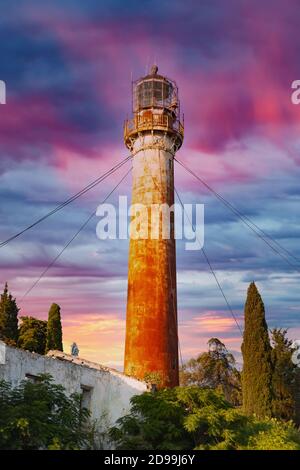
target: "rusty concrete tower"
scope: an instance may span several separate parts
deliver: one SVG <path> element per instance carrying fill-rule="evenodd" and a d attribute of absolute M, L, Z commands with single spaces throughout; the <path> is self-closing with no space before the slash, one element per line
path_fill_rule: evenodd
<path fill-rule="evenodd" d="M 126 331 L 125 362 L 124 373 L 143 380 L 148 376 L 161 387 L 170 387 L 178 385 L 178 340 L 177 317 L 176 264 L 176 255 L 174 233 L 174 215 L 171 211 L 170 220 L 170 236 L 166 239 L 162 232 L 162 217 L 156 228 L 158 236 L 141 239 L 130 238 Z M 180 121 L 180 108 L 178 96 L 178 89 L 175 82 L 159 74 L 157 66 L 153 66 L 149 74 L 133 83 L 133 118 L 126 121 L 124 129 L 124 140 L 133 157 L 133 173 L 132 204 L 142 204 L 147 207 L 148 217 L 146 223 L 150 233 L 154 223 L 149 215 L 151 204 L 172 206 L 174 202 L 174 155 L 183 143 L 183 126 Z"/>

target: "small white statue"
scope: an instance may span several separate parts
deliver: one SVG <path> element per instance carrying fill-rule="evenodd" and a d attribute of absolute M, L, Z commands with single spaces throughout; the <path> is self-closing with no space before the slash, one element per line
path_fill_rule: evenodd
<path fill-rule="evenodd" d="M 79 349 L 76 343 L 74 341 L 73 344 L 71 346 L 71 355 L 74 356 L 78 356 L 79 354 Z"/>

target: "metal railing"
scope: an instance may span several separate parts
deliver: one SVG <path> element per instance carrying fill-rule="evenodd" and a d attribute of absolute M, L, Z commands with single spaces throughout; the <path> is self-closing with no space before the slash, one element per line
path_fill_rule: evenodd
<path fill-rule="evenodd" d="M 146 130 L 164 130 L 172 133 L 176 133 L 180 135 L 182 140 L 184 136 L 184 127 L 180 120 L 173 117 L 167 114 L 148 113 L 144 115 L 137 115 L 131 119 L 127 119 L 124 124 L 124 138 L 126 139 L 133 134 Z"/>

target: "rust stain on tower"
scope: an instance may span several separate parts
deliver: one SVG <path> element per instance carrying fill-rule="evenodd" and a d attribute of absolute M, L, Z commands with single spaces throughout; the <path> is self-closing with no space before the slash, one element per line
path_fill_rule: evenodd
<path fill-rule="evenodd" d="M 125 363 L 124 370 L 126 374 L 144 380 L 148 375 L 154 377 L 160 387 L 173 387 L 179 384 L 176 272 L 176 252 L 174 234 L 174 213 L 170 211 L 170 236 L 165 238 L 161 214 L 159 224 L 154 225 L 150 209 L 154 203 L 158 208 L 171 207 L 174 203 L 174 157 L 183 140 L 183 126 L 180 120 L 180 110 L 177 87 L 175 82 L 159 74 L 157 67 L 153 66 L 149 74 L 133 83 L 133 118 L 125 122 L 124 133 L 124 140 L 133 157 L 133 173 L 132 204 L 143 204 L 147 210 L 140 219 L 148 228 L 148 237 L 130 239 L 129 258 L 127 310 L 126 328 Z M 156 239 L 152 234 L 156 232 Z"/>

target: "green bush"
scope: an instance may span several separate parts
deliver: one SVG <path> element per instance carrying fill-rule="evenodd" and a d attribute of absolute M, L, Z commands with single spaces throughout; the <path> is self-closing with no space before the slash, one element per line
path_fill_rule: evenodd
<path fill-rule="evenodd" d="M 282 449 L 300 450 L 300 434 L 291 423 L 286 423 L 273 419 L 260 419 L 253 416 L 247 416 L 239 409 L 235 408 L 225 400 L 221 393 L 213 390 L 190 386 L 192 387 L 179 387 L 172 389 L 161 390 L 153 394 L 147 393 L 133 397 L 131 401 L 131 413 L 118 420 L 117 425 L 111 428 L 109 434 L 117 449 L 128 450 L 137 450 L 141 449 L 152 450 L 203 450 Z"/>
<path fill-rule="evenodd" d="M 39 375 L 38 382 L 33 383 L 28 380 L 23 381 L 18 387 L 14 388 L 6 382 L 0 380 L 0 449 L 12 450 L 51 449 L 62 450 L 89 448 L 93 445 L 93 429 L 89 422 L 89 412 L 80 406 L 80 395 L 67 396 L 63 387 L 53 383 L 51 377 L 47 375 Z M 92 430 L 87 432 L 88 427 Z"/>
<path fill-rule="evenodd" d="M 296 430 L 294 425 L 292 422 L 284 423 L 276 419 L 271 419 L 265 422 L 265 429 L 260 431 L 255 435 L 250 437 L 249 442 L 249 447 L 256 450 L 300 450 L 300 433 Z"/>
<path fill-rule="evenodd" d="M 18 346 L 20 348 L 43 355 L 45 353 L 46 341 L 47 322 L 42 320 L 37 319 L 33 317 L 27 316 L 21 316 L 22 323 L 19 329 Z"/>

